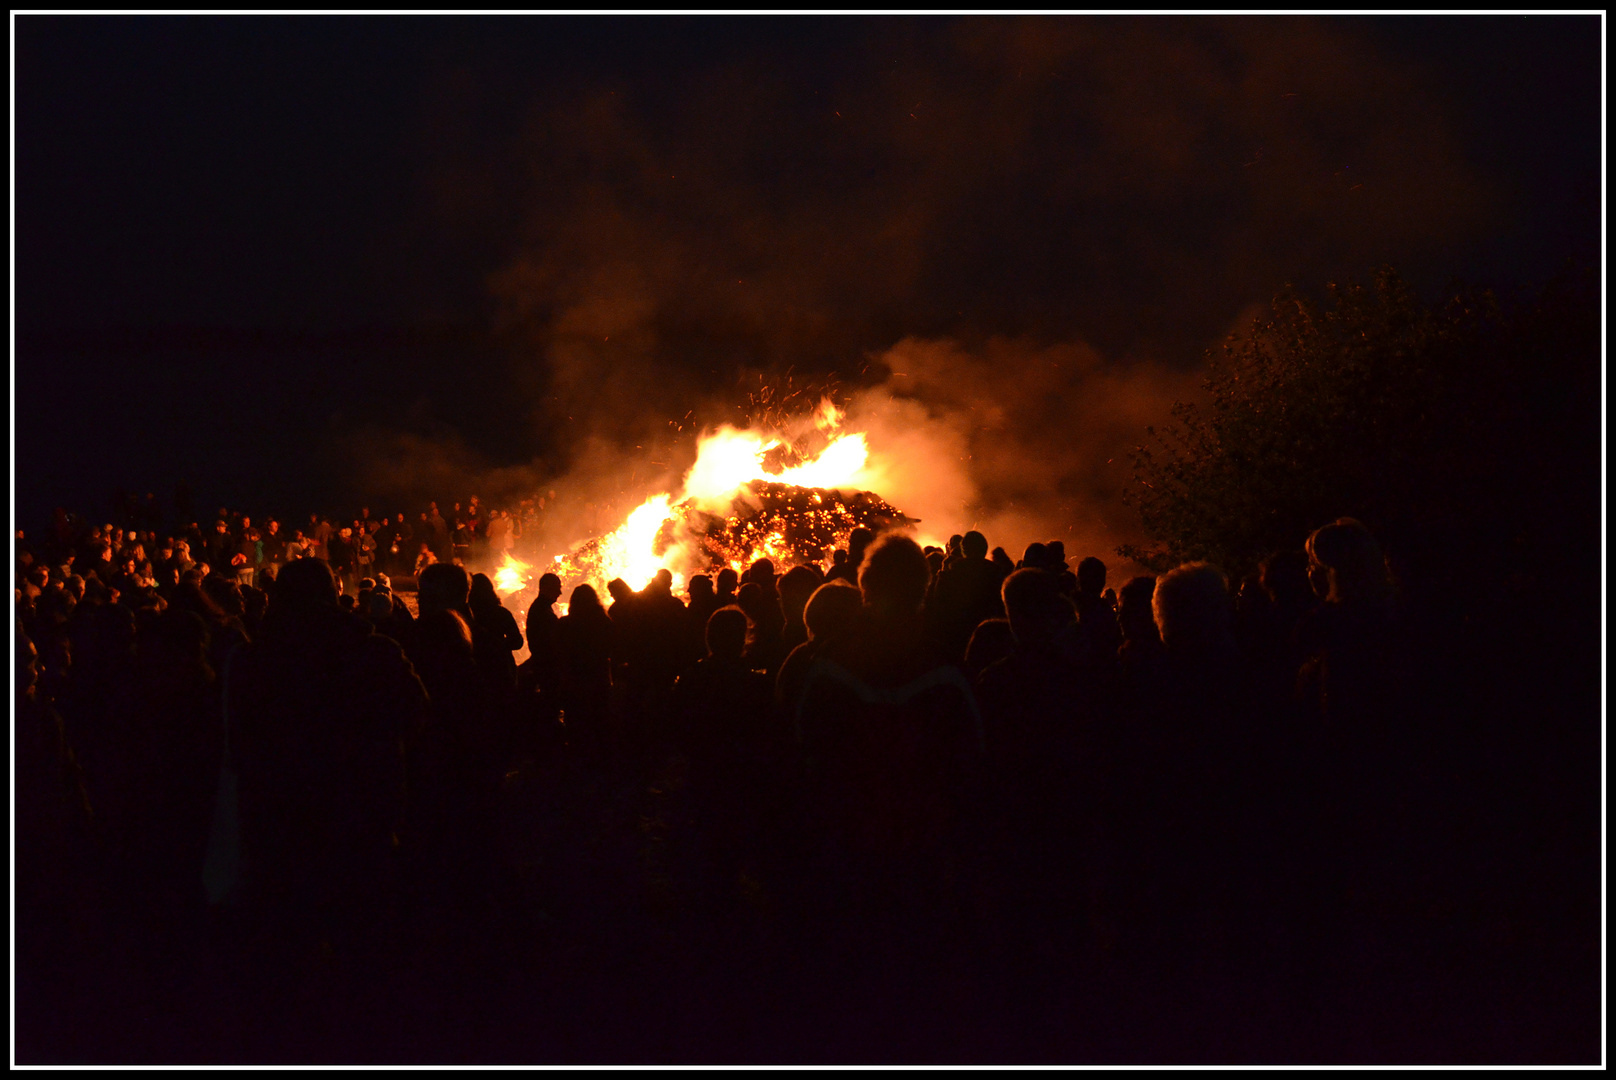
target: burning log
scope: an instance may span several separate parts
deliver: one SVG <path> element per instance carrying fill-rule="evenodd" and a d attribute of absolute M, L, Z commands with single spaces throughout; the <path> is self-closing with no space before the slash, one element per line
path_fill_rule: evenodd
<path fill-rule="evenodd" d="M 765 556 L 782 566 L 822 561 L 827 546 L 845 547 L 853 530 L 862 526 L 879 532 L 918 523 L 873 493 L 801 486 L 767 481 L 750 481 L 739 489 L 726 516 L 700 510 L 696 498 L 668 506 L 649 548 L 654 560 L 663 560 L 682 577 L 690 573 L 714 572 L 727 566 L 739 571 Z M 557 561 L 556 572 L 566 579 L 597 582 L 616 574 L 611 550 L 617 534 L 591 539 Z"/>
<path fill-rule="evenodd" d="M 845 547 L 853 530 L 862 526 L 878 532 L 917 523 L 876 495 L 863 491 L 844 493 L 836 489 L 812 488 L 756 480 L 746 486 L 736 500 L 730 517 L 693 513 L 686 518 L 707 519 L 701 524 L 691 521 L 707 555 L 708 570 L 731 566 L 741 569 L 763 556 L 784 564 L 822 561 L 827 546 Z"/>

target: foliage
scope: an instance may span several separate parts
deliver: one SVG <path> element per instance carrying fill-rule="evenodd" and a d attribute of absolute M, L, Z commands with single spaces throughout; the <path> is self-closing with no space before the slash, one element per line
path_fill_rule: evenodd
<path fill-rule="evenodd" d="M 1153 548 L 1123 548 L 1121 554 L 1158 569 L 1201 558 L 1243 575 L 1272 551 L 1299 546 L 1310 530 L 1340 516 L 1357 516 L 1376 531 L 1405 565 L 1468 565 L 1503 558 L 1541 561 L 1598 540 L 1599 309 L 1595 291 L 1559 282 L 1526 309 L 1511 313 L 1491 291 L 1456 288 L 1440 306 L 1423 304 L 1393 269 L 1380 271 L 1373 286 L 1330 287 L 1331 309 L 1324 312 L 1287 289 L 1265 315 L 1209 355 L 1208 408 L 1176 404 L 1173 424 L 1136 449 L 1128 502 L 1139 510 Z"/>

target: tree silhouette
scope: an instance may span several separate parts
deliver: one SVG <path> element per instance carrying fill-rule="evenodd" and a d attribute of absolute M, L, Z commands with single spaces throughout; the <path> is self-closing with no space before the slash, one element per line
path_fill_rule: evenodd
<path fill-rule="evenodd" d="M 1154 546 L 1121 548 L 1121 554 L 1158 569 L 1202 558 L 1240 575 L 1274 550 L 1297 547 L 1311 529 L 1345 514 L 1360 518 L 1381 536 L 1404 569 L 1461 578 L 1484 568 L 1526 567 L 1535 577 L 1553 567 L 1598 565 L 1600 307 L 1592 281 L 1562 277 L 1531 304 L 1512 309 L 1489 290 L 1456 286 L 1441 304 L 1424 304 L 1393 269 L 1384 269 L 1371 287 L 1330 285 L 1331 308 L 1323 311 L 1288 288 L 1262 317 L 1209 355 L 1208 408 L 1179 403 L 1166 430 L 1150 429 L 1151 445 L 1136 448 L 1128 502 L 1137 508 Z"/>

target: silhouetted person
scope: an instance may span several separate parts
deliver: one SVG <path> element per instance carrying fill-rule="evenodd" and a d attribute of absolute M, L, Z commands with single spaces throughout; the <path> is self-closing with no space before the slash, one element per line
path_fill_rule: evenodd
<path fill-rule="evenodd" d="M 1008 618 L 992 618 L 981 621 L 972 633 L 966 649 L 963 670 L 973 682 L 991 665 L 1010 656 L 1015 651 L 1015 641 Z"/>
<path fill-rule="evenodd" d="M 479 573 L 472 576 L 468 604 L 478 626 L 488 631 L 491 641 L 497 641 L 498 651 L 489 646 L 488 660 L 500 670 L 500 681 L 513 691 L 516 684 L 516 666 L 513 653 L 521 649 L 524 643 L 523 636 L 514 616 L 501 602 L 491 580 L 486 574 Z"/>
<path fill-rule="evenodd" d="M 810 597 L 823 583 L 824 577 L 812 566 L 801 565 L 793 568 L 779 579 L 779 589 L 781 608 L 785 619 L 784 638 L 787 653 L 808 639 L 808 633 L 804 620 L 804 609 Z"/>
<path fill-rule="evenodd" d="M 556 574 L 548 572 L 540 576 L 538 592 L 526 615 L 526 628 L 530 657 L 524 668 L 528 670 L 532 686 L 542 693 L 556 694 L 558 688 L 557 677 L 559 669 L 559 618 L 554 608 L 562 593 L 561 581 Z"/>
<path fill-rule="evenodd" d="M 1299 647 L 1309 663 L 1299 687 L 1307 708 L 1323 721 L 1379 723 L 1399 689 L 1400 668 L 1393 650 L 1401 615 L 1379 543 L 1362 523 L 1345 517 L 1314 532 L 1308 539 L 1309 573 L 1314 591 L 1323 602 L 1299 629 Z"/>
<path fill-rule="evenodd" d="M 976 681 L 987 733 L 993 807 L 998 815 L 992 830 L 1004 894 L 1009 904 L 1009 929 L 1029 935 L 1015 943 L 1017 963 L 1039 962 L 1050 943 L 1074 944 L 1068 936 L 1084 929 L 1089 912 L 1086 885 L 1095 850 L 1101 767 L 1096 755 L 1101 718 L 1093 665 L 1086 663 L 1074 608 L 1051 571 L 1026 566 L 1006 578 L 1001 592 L 1015 646 L 1009 656 L 985 668 Z"/>
<path fill-rule="evenodd" d="M 1107 571 L 1104 563 L 1096 557 L 1087 557 L 1080 562 L 1075 577 L 1077 587 L 1073 599 L 1078 614 L 1079 624 L 1087 646 L 1094 656 L 1108 661 L 1116 657 L 1121 640 L 1115 607 L 1104 598 Z"/>
<path fill-rule="evenodd" d="M 876 539 L 873 531 L 864 527 L 858 527 L 851 531 L 848 544 L 848 554 L 845 562 L 832 568 L 826 579 L 845 580 L 852 584 L 857 584 L 857 576 L 867 548 Z"/>
<path fill-rule="evenodd" d="M 706 831 L 722 864 L 744 857 L 748 839 L 755 834 L 757 809 L 768 763 L 767 707 L 770 695 L 770 679 L 743 659 L 748 619 L 738 608 L 728 607 L 712 613 L 706 632 L 708 655 L 678 679 L 674 697 L 674 711 L 679 740 L 689 758 L 693 799 L 699 820 Z"/>
<path fill-rule="evenodd" d="M 528 744 L 535 749 L 548 746 L 560 738 L 559 718 L 560 708 L 562 653 L 559 617 L 553 607 L 562 594 L 560 578 L 552 572 L 541 575 L 537 596 L 528 609 L 526 625 L 529 656 L 518 671 L 518 700 L 524 703 L 517 722 L 529 725 Z"/>
<path fill-rule="evenodd" d="M 612 602 L 606 611 L 612 622 L 614 644 L 612 656 L 613 661 L 614 681 L 628 682 L 630 671 L 638 672 L 645 662 L 645 629 L 640 610 L 639 599 L 627 582 L 620 578 L 615 578 L 607 584 L 607 590 Z"/>
<path fill-rule="evenodd" d="M 260 639 L 233 656 L 226 689 L 230 748 L 239 778 L 241 838 L 248 877 L 244 884 L 247 895 L 277 934 L 326 934 L 349 939 L 375 924 L 384 912 L 396 834 L 403 820 L 405 781 L 403 744 L 420 722 L 426 701 L 422 685 L 396 643 L 373 633 L 363 620 L 339 611 L 334 579 L 322 561 L 305 559 L 288 566 L 279 575 Z"/>
<path fill-rule="evenodd" d="M 715 579 L 715 602 L 719 607 L 728 606 L 734 603 L 735 593 L 739 584 L 739 576 L 733 568 L 726 566 L 719 571 Z"/>
<path fill-rule="evenodd" d="M 426 524 L 431 534 L 431 549 L 438 562 L 448 562 L 452 552 L 450 541 L 450 526 L 434 502 L 430 506 L 429 513 L 426 517 Z"/>
<path fill-rule="evenodd" d="M 943 571 L 936 584 L 934 601 L 928 615 L 940 643 L 950 658 L 962 658 L 974 630 L 984 620 L 1000 617 L 1003 613 L 1000 591 L 1005 575 L 1000 567 L 988 560 L 988 544 L 982 533 L 973 530 L 960 537 L 959 557 Z"/>
<path fill-rule="evenodd" d="M 736 606 L 745 613 L 748 620 L 748 636 L 745 654 L 748 664 L 764 672 L 772 679 L 777 673 L 788 651 L 784 638 L 784 617 L 781 612 L 778 597 L 756 582 L 748 582 L 740 586 L 736 596 Z"/>
<path fill-rule="evenodd" d="M 1300 549 L 1278 553 L 1265 560 L 1261 568 L 1261 584 L 1271 601 L 1276 634 L 1288 652 L 1295 652 L 1297 630 L 1305 617 L 1317 606 L 1319 599 L 1313 591 L 1308 575 L 1309 559 L 1306 552 Z"/>
<path fill-rule="evenodd" d="M 644 661 L 648 686 L 658 695 L 670 687 L 683 666 L 682 636 L 687 618 L 686 606 L 672 594 L 672 573 L 660 568 L 638 597 L 644 635 Z"/>
<path fill-rule="evenodd" d="M 976 684 L 989 731 L 996 743 L 1005 738 L 1022 739 L 1029 727 L 1071 729 L 1079 693 L 1089 688 L 1080 686 L 1080 662 L 1076 615 L 1070 602 L 1059 591 L 1054 575 L 1042 569 L 1022 568 L 1005 580 L 1002 592 L 1016 650 L 1010 656 L 984 669 Z"/>
<path fill-rule="evenodd" d="M 1158 579 L 1153 596 L 1155 618 L 1165 651 L 1161 682 L 1142 699 L 1130 723 L 1114 824 L 1120 870 L 1118 908 L 1129 925 L 1128 936 L 1149 963 L 1171 973 L 1175 986 L 1213 994 L 1229 962 L 1237 925 L 1247 916 L 1253 836 L 1249 835 L 1252 802 L 1263 782 L 1252 761 L 1262 742 L 1233 633 L 1233 606 L 1222 573 L 1205 563 L 1183 565 Z"/>
<path fill-rule="evenodd" d="M 614 646 L 614 625 L 592 587 L 580 584 L 570 595 L 568 614 L 560 620 L 558 629 L 562 656 L 560 676 L 560 705 L 563 711 L 567 738 L 570 745 L 587 753 L 597 752 L 604 748 L 612 687 L 612 658 Z"/>
<path fill-rule="evenodd" d="M 205 559 L 214 570 L 221 571 L 230 566 L 232 557 L 235 553 L 235 544 L 229 532 L 228 523 L 221 519 L 215 522 L 213 534 L 208 538 L 204 554 Z"/>
<path fill-rule="evenodd" d="M 753 562 L 742 579 L 743 583 L 748 582 L 756 583 L 763 589 L 765 593 L 778 600 L 777 580 L 773 561 L 767 558 L 761 558 Z"/>
<path fill-rule="evenodd" d="M 327 541 L 328 557 L 332 573 L 336 576 L 342 594 L 351 595 L 355 594 L 357 557 L 356 548 L 351 527 L 343 527 Z"/>
<path fill-rule="evenodd" d="M 843 580 L 829 581 L 815 589 L 804 608 L 803 615 L 807 640 L 793 649 L 781 666 L 776 681 L 776 699 L 785 711 L 786 725 L 795 739 L 796 713 L 804 683 L 815 658 L 834 641 L 838 640 L 852 628 L 862 607 L 862 598 L 857 588 Z"/>
<path fill-rule="evenodd" d="M 712 578 L 704 574 L 697 574 L 691 578 L 688 585 L 689 599 L 687 610 L 685 636 L 686 640 L 685 663 L 687 667 L 706 654 L 705 635 L 706 620 L 720 607 L 714 588 Z"/>
<path fill-rule="evenodd" d="M 962 807 L 974 797 L 974 779 L 983 745 L 980 721 L 970 689 L 959 671 L 938 656 L 924 631 L 921 610 L 929 577 L 924 555 L 912 540 L 891 534 L 870 546 L 858 573 L 864 605 L 851 631 L 816 657 L 806 679 L 798 712 L 805 792 L 806 826 L 816 842 L 819 884 L 831 891 L 818 902 L 831 914 L 846 911 L 835 932 L 843 946 L 859 941 L 860 927 L 876 936 L 864 942 L 909 953 L 936 934 L 942 907 L 952 888 L 948 870 L 957 855 Z"/>
<path fill-rule="evenodd" d="M 1118 649 L 1119 672 L 1125 691 L 1131 695 L 1144 693 L 1161 682 L 1165 660 L 1165 650 L 1156 625 L 1153 605 L 1156 577 L 1139 575 L 1124 585 L 1119 595 L 1117 622 L 1122 641 Z"/>
<path fill-rule="evenodd" d="M 1340 926 L 1374 927 L 1376 933 L 1398 932 L 1386 915 L 1415 875 L 1429 875 L 1448 855 L 1447 844 L 1435 829 L 1450 811 L 1442 803 L 1450 796 L 1454 745 L 1441 720 L 1452 704 L 1428 700 L 1422 685 L 1433 644 L 1411 631 L 1376 539 L 1362 522 L 1345 517 L 1315 531 L 1307 541 L 1312 584 L 1322 603 L 1302 621 L 1298 631 L 1299 652 L 1307 658 L 1297 680 L 1305 731 L 1312 736 L 1306 813 L 1315 831 L 1315 860 L 1309 868 L 1318 889 L 1311 903 Z"/>

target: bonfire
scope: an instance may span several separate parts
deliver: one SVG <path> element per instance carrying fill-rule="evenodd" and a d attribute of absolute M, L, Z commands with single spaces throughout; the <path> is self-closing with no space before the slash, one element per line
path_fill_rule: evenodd
<path fill-rule="evenodd" d="M 676 579 L 695 572 L 715 572 L 727 566 L 741 572 L 758 559 L 768 558 L 781 568 L 808 562 L 825 563 L 828 548 L 845 547 L 853 530 L 862 526 L 877 532 L 910 526 L 916 522 L 871 492 L 806 487 L 770 481 L 748 481 L 736 491 L 727 515 L 709 512 L 693 497 L 675 505 L 653 500 L 647 519 L 660 519 L 648 545 L 643 540 L 646 524 L 587 541 L 557 561 L 555 571 L 564 579 L 597 583 L 627 574 L 636 579 L 652 564 L 651 574 L 666 564 Z"/>
<path fill-rule="evenodd" d="M 588 582 L 601 593 L 609 581 L 621 577 L 632 589 L 642 589 L 660 569 L 668 569 L 678 590 L 696 573 L 715 573 L 727 566 L 741 572 L 757 559 L 768 558 L 782 569 L 804 562 L 824 563 L 828 548 L 846 546 L 853 530 L 862 526 L 877 532 L 911 527 L 917 522 L 868 489 L 876 482 L 864 433 L 841 433 L 842 413 L 827 398 L 811 418 L 766 432 L 725 426 L 702 436 L 696 461 L 685 476 L 681 492 L 657 494 L 643 502 L 615 531 L 581 542 L 543 568 L 559 575 L 566 589 Z M 508 557 L 498 573 L 499 592 L 507 597 L 533 586 L 536 568 Z"/>

